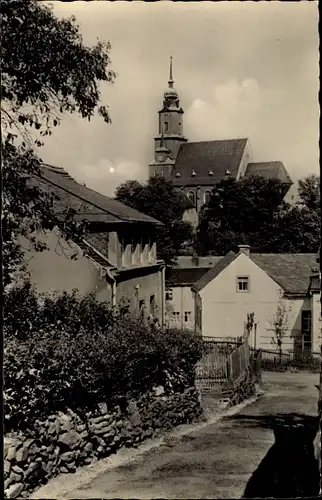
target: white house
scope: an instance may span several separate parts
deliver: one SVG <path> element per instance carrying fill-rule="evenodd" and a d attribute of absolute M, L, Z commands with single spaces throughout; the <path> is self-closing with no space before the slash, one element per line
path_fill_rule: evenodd
<path fill-rule="evenodd" d="M 195 331 L 203 336 L 216 337 L 236 337 L 243 334 L 248 314 L 253 312 L 256 325 L 256 346 L 268 349 L 274 348 L 274 323 L 282 314 L 285 333 L 283 344 L 283 350 L 299 349 L 320 352 L 321 337 L 320 280 L 316 254 L 252 254 L 248 246 L 240 246 L 238 253 L 230 252 L 222 258 L 192 286 L 195 310 Z M 251 338 L 251 343 L 255 344 L 255 339 Z"/>

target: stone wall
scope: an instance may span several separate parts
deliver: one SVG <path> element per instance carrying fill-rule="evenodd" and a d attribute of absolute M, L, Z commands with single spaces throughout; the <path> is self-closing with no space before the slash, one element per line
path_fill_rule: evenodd
<path fill-rule="evenodd" d="M 235 384 L 228 384 L 223 390 L 223 397 L 228 400 L 230 406 L 234 406 L 240 403 L 245 400 L 249 399 L 256 394 L 255 379 L 253 370 L 251 366 L 249 366 L 246 371 L 244 376 L 239 383 Z"/>
<path fill-rule="evenodd" d="M 99 409 L 95 412 L 88 412 L 85 417 L 81 417 L 70 410 L 65 413 L 60 412 L 44 421 L 37 421 L 32 433 L 12 434 L 5 436 L 4 449 L 4 485 L 6 498 L 28 497 L 30 493 L 38 487 L 44 484 L 51 478 L 61 473 L 73 473 L 80 467 L 117 452 L 121 447 L 137 447 L 145 439 L 155 437 L 177 425 L 197 421 L 202 413 L 197 391 L 194 387 L 188 388 L 183 392 L 168 395 L 164 392 L 164 388 L 160 386 L 149 393 L 142 396 L 136 401 L 129 401 L 122 411 L 119 405 L 110 408 L 104 403 L 99 405 Z"/>

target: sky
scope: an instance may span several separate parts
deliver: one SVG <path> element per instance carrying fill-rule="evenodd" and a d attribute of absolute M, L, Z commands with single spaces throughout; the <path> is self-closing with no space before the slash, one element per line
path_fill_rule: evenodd
<path fill-rule="evenodd" d="M 109 106 L 112 124 L 105 124 L 99 116 L 88 122 L 77 116 L 67 115 L 42 148 L 41 155 L 45 162 L 62 166 L 77 180 L 106 195 L 113 195 L 117 186 L 128 179 L 147 180 L 148 164 L 153 158 L 153 138 L 157 131 L 157 120 L 168 78 L 169 58 L 173 56 L 175 86 L 179 93 L 181 104 L 184 110 L 184 133 L 190 141 L 197 141 L 248 137 L 250 141 L 254 161 L 283 161 L 292 179 L 296 180 L 306 175 L 319 173 L 319 131 L 318 2 L 178 2 L 126 2 L 90 1 L 61 2 L 53 1 L 54 13 L 59 17 L 75 16 L 86 45 L 94 45 L 98 39 L 111 41 L 111 67 L 118 75 L 113 85 L 105 84 L 101 86 L 101 101 Z"/>

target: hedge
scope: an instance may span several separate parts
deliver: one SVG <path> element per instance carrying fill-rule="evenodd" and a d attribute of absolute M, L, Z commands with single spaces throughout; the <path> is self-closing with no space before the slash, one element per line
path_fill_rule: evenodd
<path fill-rule="evenodd" d="M 162 330 L 132 317 L 125 311 L 112 309 L 107 303 L 97 302 L 93 296 L 82 298 L 75 292 L 54 297 L 38 297 L 29 283 L 25 283 L 22 287 L 11 290 L 5 298 L 4 353 L 4 399 L 5 431 L 30 429 L 37 418 L 43 419 L 56 412 L 69 408 L 82 413 L 95 406 L 98 401 L 105 400 L 122 405 L 130 399 L 146 392 L 156 385 L 163 385 L 167 391 L 181 391 L 194 383 L 194 367 L 201 354 L 201 341 L 193 333 L 174 330 Z"/>

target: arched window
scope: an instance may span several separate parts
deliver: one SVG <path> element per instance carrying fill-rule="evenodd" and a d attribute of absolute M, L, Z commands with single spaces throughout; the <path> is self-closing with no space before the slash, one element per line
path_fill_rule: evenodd
<path fill-rule="evenodd" d="M 194 191 L 189 191 L 188 194 L 188 198 L 193 205 L 195 206 L 196 202 L 195 194 Z"/>
<path fill-rule="evenodd" d="M 208 204 L 211 198 L 211 197 L 212 194 L 210 190 L 206 190 L 204 196 L 204 203 L 207 204 Z"/>
<path fill-rule="evenodd" d="M 164 123 L 164 132 L 167 132 L 168 130 L 168 123 L 166 120 Z"/>

